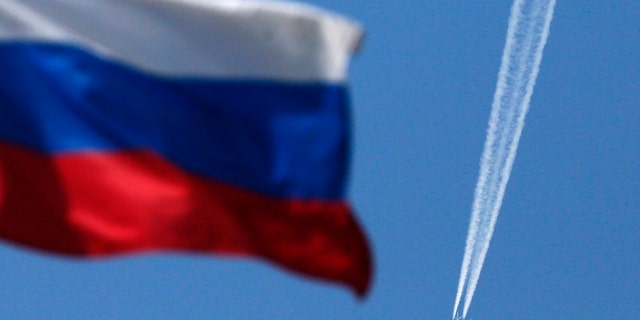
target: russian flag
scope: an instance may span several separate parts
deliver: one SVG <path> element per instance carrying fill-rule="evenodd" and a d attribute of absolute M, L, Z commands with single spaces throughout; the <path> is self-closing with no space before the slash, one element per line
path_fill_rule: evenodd
<path fill-rule="evenodd" d="M 261 258 L 289 270 L 312 277 L 347 285 L 360 295 L 366 293 L 371 277 L 371 261 L 368 243 L 344 196 L 349 152 L 349 101 L 346 77 L 347 64 L 360 39 L 361 27 L 346 19 L 310 6 L 284 2 L 189 0 L 1 0 L 0 5 L 0 238 L 12 243 L 54 253 L 85 257 L 160 251 L 199 252 Z"/>

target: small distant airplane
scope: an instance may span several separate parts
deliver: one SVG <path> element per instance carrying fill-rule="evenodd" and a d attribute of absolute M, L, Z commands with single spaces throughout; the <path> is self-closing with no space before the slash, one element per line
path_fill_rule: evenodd
<path fill-rule="evenodd" d="M 457 313 L 456 313 L 452 319 L 453 320 L 464 320 L 464 318 Z"/>

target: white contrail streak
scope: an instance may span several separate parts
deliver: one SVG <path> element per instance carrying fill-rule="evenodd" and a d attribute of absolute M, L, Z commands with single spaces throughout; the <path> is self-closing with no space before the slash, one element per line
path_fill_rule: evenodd
<path fill-rule="evenodd" d="M 478 281 L 498 216 L 515 157 L 525 118 L 529 105 L 549 31 L 556 0 L 515 0 L 512 7 L 504 50 L 489 123 L 489 127 L 480 166 L 480 171 L 474 197 L 469 228 L 454 307 L 453 316 L 457 313 L 464 292 L 464 303 L 462 318 L 466 318 Z"/>

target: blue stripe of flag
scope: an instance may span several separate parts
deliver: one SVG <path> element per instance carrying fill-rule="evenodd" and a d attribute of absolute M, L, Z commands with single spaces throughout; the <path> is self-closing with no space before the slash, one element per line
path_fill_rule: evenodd
<path fill-rule="evenodd" d="M 20 42 L 0 43 L 0 139 L 35 149 L 48 154 L 129 149 L 151 149 L 190 172 L 276 197 L 332 200 L 343 198 L 348 154 L 348 93 L 345 86 L 337 84 L 280 82 L 264 80 L 180 79 L 147 74 L 125 65 L 106 60 L 69 45 Z"/>

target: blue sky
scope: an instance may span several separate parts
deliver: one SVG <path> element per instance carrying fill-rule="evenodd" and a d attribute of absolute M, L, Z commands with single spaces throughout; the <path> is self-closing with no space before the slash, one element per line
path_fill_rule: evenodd
<path fill-rule="evenodd" d="M 367 30 L 365 45 L 351 65 L 354 125 L 354 151 L 349 195 L 372 242 L 377 268 L 372 292 L 366 301 L 358 301 L 342 288 L 294 276 L 261 261 L 170 255 L 157 255 L 84 262 L 37 254 L 0 244 L 0 319 L 449 319 L 453 305 L 468 224 L 469 214 L 512 1 L 319 1 L 308 1 L 359 20 Z M 640 55 L 640 3 L 636 1 L 558 0 L 549 38 L 518 153 L 485 267 L 469 315 L 473 319 L 634 319 L 640 312 Z"/>

